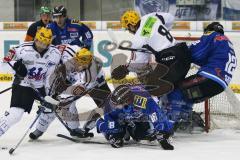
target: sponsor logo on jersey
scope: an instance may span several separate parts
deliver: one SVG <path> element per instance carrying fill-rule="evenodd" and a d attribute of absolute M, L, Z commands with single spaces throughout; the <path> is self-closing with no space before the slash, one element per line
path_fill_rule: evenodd
<path fill-rule="evenodd" d="M 134 98 L 133 105 L 140 108 L 146 109 L 147 98 L 137 95 L 135 95 Z"/>
<path fill-rule="evenodd" d="M 46 65 L 45 64 L 47 63 L 41 62 L 36 62 L 36 64 Z"/>
<path fill-rule="evenodd" d="M 25 60 L 22 62 L 26 65 L 33 65 L 34 63 L 34 61 L 26 60 Z"/>
<path fill-rule="evenodd" d="M 61 43 L 64 44 L 69 44 L 75 40 L 73 39 L 64 39 L 66 40 L 61 40 Z"/>
<path fill-rule="evenodd" d="M 48 61 L 47 64 L 48 67 L 50 67 L 54 65 L 55 65 L 57 64 L 51 61 Z"/>
<path fill-rule="evenodd" d="M 160 60 L 164 61 L 168 61 L 176 59 L 175 58 L 175 56 L 167 56 L 169 57 L 165 57 Z"/>
<path fill-rule="evenodd" d="M 149 38 L 152 32 L 153 26 L 157 20 L 157 18 L 153 17 L 149 17 L 146 21 L 143 27 L 141 32 L 141 36 L 146 37 L 148 37 Z"/>
<path fill-rule="evenodd" d="M 223 40 L 228 41 L 229 40 L 226 36 L 222 35 L 218 35 L 215 37 L 215 41 L 225 41 Z"/>
<path fill-rule="evenodd" d="M 77 38 L 78 36 L 78 32 L 72 32 L 74 33 L 70 33 L 70 37 L 73 38 Z"/>
<path fill-rule="evenodd" d="M 32 50 L 26 50 L 26 49 L 23 51 L 28 52 L 33 52 L 35 50 L 30 49 Z"/>

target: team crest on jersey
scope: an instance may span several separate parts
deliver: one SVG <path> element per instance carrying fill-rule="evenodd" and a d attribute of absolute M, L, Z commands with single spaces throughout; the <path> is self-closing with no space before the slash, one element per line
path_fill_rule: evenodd
<path fill-rule="evenodd" d="M 135 95 L 134 98 L 133 105 L 140 108 L 145 109 L 146 109 L 147 98 L 137 95 Z"/>
<path fill-rule="evenodd" d="M 26 65 L 33 65 L 34 63 L 34 61 L 24 60 L 23 64 L 24 63 Z"/>
<path fill-rule="evenodd" d="M 43 68 L 42 67 L 36 68 L 38 67 L 34 67 L 30 69 L 29 70 L 28 75 L 28 79 L 33 79 L 37 81 L 39 81 L 43 79 L 45 77 L 46 73 L 47 72 L 43 72 Z"/>

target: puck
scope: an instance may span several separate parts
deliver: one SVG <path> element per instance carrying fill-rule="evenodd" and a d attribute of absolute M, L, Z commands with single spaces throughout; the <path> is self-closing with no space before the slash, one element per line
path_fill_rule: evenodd
<path fill-rule="evenodd" d="M 9 148 L 5 147 L 1 147 L 2 150 L 7 150 Z"/>

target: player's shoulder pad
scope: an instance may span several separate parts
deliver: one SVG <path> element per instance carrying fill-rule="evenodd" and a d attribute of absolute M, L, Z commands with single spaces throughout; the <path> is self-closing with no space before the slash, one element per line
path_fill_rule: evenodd
<path fill-rule="evenodd" d="M 51 44 L 49 47 L 50 52 L 58 55 L 61 56 L 61 53 L 57 47 Z"/>
<path fill-rule="evenodd" d="M 47 24 L 46 28 L 51 29 L 52 29 L 56 26 L 55 22 L 50 22 L 52 23 Z"/>
<path fill-rule="evenodd" d="M 16 48 L 24 48 L 28 46 L 33 46 L 34 41 L 27 41 L 29 42 L 25 42 L 21 44 L 19 46 L 13 47 Z"/>
<path fill-rule="evenodd" d="M 202 35 L 208 36 L 212 34 L 213 33 L 215 32 L 213 31 L 210 31 L 206 32 Z"/>
<path fill-rule="evenodd" d="M 81 26 L 83 23 L 79 20 L 74 19 L 70 19 L 70 24 L 77 25 Z"/>

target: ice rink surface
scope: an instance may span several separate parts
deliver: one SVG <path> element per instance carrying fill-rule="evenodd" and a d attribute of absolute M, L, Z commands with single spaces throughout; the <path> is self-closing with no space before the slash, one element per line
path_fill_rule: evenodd
<path fill-rule="evenodd" d="M 75 143 L 55 136 L 59 133 L 68 135 L 68 133 L 64 127 L 60 123 L 57 119 L 56 119 L 45 134 L 37 141 L 29 141 L 28 135 L 26 138 L 18 149 L 10 156 L 7 151 L 14 146 L 19 140 L 32 122 L 36 114 L 36 105 L 35 108 L 30 115 L 24 115 L 23 120 L 14 126 L 4 135 L 0 139 L 0 147 L 7 147 L 7 149 L 0 149 L 0 159 L 3 160 L 54 160 L 52 159 L 61 160 L 90 160 L 95 159 L 108 160 L 128 160 L 126 159 L 147 160 L 163 159 L 172 160 L 201 160 L 206 159 L 213 160 L 239 160 L 240 154 L 240 130 L 214 130 L 209 133 L 193 134 L 175 134 L 173 141 L 173 145 L 175 146 L 175 150 L 171 151 L 164 151 L 157 143 L 151 144 L 144 142 L 141 144 L 134 143 L 131 141 L 122 148 L 116 149 L 107 144 L 104 138 L 101 134 L 95 134 L 95 137 L 90 140 L 97 143 L 84 144 L 86 143 Z M 78 104 L 79 113 L 85 111 L 95 107 L 95 106 L 89 98 L 83 98 Z M 2 101 L 4 99 L 0 106 L 0 114 L 3 115 L 4 111 L 8 108 L 8 104 L 10 100 L 10 92 L 0 95 Z M 99 142 L 104 144 L 96 144 Z M 83 125 L 84 121 L 80 123 Z"/>

